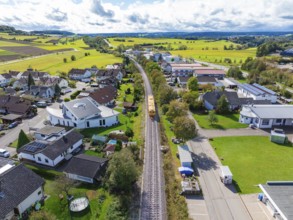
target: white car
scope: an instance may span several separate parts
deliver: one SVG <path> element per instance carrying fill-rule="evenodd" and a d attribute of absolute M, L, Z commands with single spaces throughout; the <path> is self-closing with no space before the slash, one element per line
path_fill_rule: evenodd
<path fill-rule="evenodd" d="M 0 148 L 0 157 L 5 157 L 6 158 L 10 157 L 10 154 L 7 150 Z"/>

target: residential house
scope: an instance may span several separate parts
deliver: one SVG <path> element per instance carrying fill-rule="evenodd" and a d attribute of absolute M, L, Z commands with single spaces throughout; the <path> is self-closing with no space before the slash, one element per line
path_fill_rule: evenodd
<path fill-rule="evenodd" d="M 162 59 L 167 62 L 170 63 L 177 63 L 181 61 L 181 58 L 178 56 L 173 56 L 169 54 L 164 54 L 166 53 L 162 54 Z"/>
<path fill-rule="evenodd" d="M 192 77 L 190 76 L 179 76 L 178 78 L 177 76 L 177 81 L 179 85 L 183 88 L 186 88 L 187 86 L 187 84 L 188 80 Z"/>
<path fill-rule="evenodd" d="M 210 67 L 205 67 L 198 63 L 194 63 L 190 64 L 186 63 L 170 63 L 170 64 L 172 68 L 172 74 L 175 76 L 189 76 L 193 75 L 195 69 L 210 69 Z"/>
<path fill-rule="evenodd" d="M 0 74 L 0 87 L 3 87 L 8 86 L 12 79 L 12 78 L 11 74 L 7 73 L 2 73 L 4 74 Z"/>
<path fill-rule="evenodd" d="M 24 90 L 22 91 L 27 91 L 28 89 L 28 80 L 25 78 L 21 78 L 17 80 L 13 83 L 12 87 L 15 89 Z"/>
<path fill-rule="evenodd" d="M 225 75 L 226 77 L 226 72 L 224 70 L 212 69 L 195 69 L 194 72 L 194 76 L 199 77 L 203 76 L 214 77 L 218 79 L 224 79 Z"/>
<path fill-rule="evenodd" d="M 85 82 L 89 82 L 91 79 L 91 75 L 92 75 L 90 71 L 85 69 L 71 69 L 68 74 L 69 78 L 73 80 L 77 80 Z"/>
<path fill-rule="evenodd" d="M 248 84 L 244 83 L 246 84 L 239 84 L 238 87 L 238 93 L 243 96 L 252 98 L 255 100 L 268 100 L 272 103 L 276 103 L 277 101 L 277 93 L 267 88 L 256 83 L 252 84 Z"/>
<path fill-rule="evenodd" d="M 16 96 L 16 90 L 14 88 L 10 87 L 6 87 L 5 89 L 5 93 L 8 95 L 14 96 L 15 94 Z"/>
<path fill-rule="evenodd" d="M 32 86 L 31 86 L 30 90 L 30 94 L 34 96 L 37 96 L 41 98 L 50 98 L 54 97 L 55 93 L 55 88 L 51 86 L 38 86 L 34 85 Z"/>
<path fill-rule="evenodd" d="M 58 77 L 50 77 L 46 78 L 42 78 L 40 79 L 41 83 L 41 85 L 48 86 L 50 86 L 55 87 L 55 86 L 57 83 L 60 88 L 68 88 L 68 81 L 65 79 Z"/>
<path fill-rule="evenodd" d="M 256 127 L 261 128 L 271 128 L 274 126 L 292 126 L 293 124 L 293 105 L 274 105 L 271 104 L 267 105 L 244 105 L 241 110 L 240 113 L 239 123 L 250 124 L 254 124 Z"/>
<path fill-rule="evenodd" d="M 114 86 L 110 85 L 108 85 L 93 92 L 88 95 L 96 102 L 100 105 L 111 106 L 115 104 L 115 99 L 117 96 L 117 90 Z"/>
<path fill-rule="evenodd" d="M 17 150 L 19 160 L 24 161 L 28 160 L 36 163 L 52 167 L 56 167 L 59 163 L 66 159 L 67 160 L 71 158 L 73 151 L 82 145 L 82 140 L 83 136 L 79 133 L 73 130 L 71 130 L 56 139 L 51 140 L 47 139 L 48 140 L 36 140 L 29 143 Z"/>
<path fill-rule="evenodd" d="M 107 65 L 106 68 L 107 69 L 119 69 L 120 70 L 124 68 L 124 65 L 121 63 L 115 63 L 111 65 Z"/>
<path fill-rule="evenodd" d="M 199 85 L 205 85 L 209 84 L 214 86 L 217 87 L 221 87 L 224 85 L 221 82 L 214 77 L 204 76 L 198 76 L 197 79 Z"/>
<path fill-rule="evenodd" d="M 118 80 L 119 81 L 121 81 L 123 77 L 123 74 L 121 70 L 119 69 L 103 69 L 99 70 L 96 76 L 96 81 L 99 82 L 102 80 L 104 80 L 110 78 L 114 78 Z"/>
<path fill-rule="evenodd" d="M 66 131 L 64 127 L 50 126 L 46 126 L 42 128 L 35 131 L 34 136 L 36 140 L 46 140 L 54 138 L 58 138 L 59 137 L 66 133 Z"/>
<path fill-rule="evenodd" d="M 73 157 L 68 164 L 64 170 L 64 172 L 68 178 L 75 180 L 76 180 L 89 183 L 94 183 L 100 180 L 101 180 L 101 176 L 105 171 L 108 161 L 108 159 L 96 157 L 97 156 L 91 156 L 83 154 L 79 154 L 79 155 Z"/>
<path fill-rule="evenodd" d="M 172 72 L 172 68 L 171 64 L 165 61 L 163 61 L 160 66 L 162 70 L 165 74 L 170 74 Z"/>
<path fill-rule="evenodd" d="M 7 220 L 11 220 L 15 215 L 21 217 L 24 212 L 37 202 L 43 200 L 44 196 L 43 186 L 45 182 L 43 178 L 42 178 L 26 167 L 22 163 L 16 166 L 9 164 L 5 164 L 0 170 L 0 219 Z M 19 219 L 17 216 L 15 219 Z"/>
<path fill-rule="evenodd" d="M 22 116 L 22 118 L 29 117 L 35 115 L 35 111 L 33 109 L 32 104 L 31 102 L 20 97 L 7 95 L 0 95 L 0 113 L 3 114 L 17 114 Z"/>
<path fill-rule="evenodd" d="M 92 76 L 95 76 L 99 70 L 99 69 L 95 67 L 90 67 L 92 68 L 86 68 L 84 69 L 90 71 Z"/>
<path fill-rule="evenodd" d="M 118 116 L 120 113 L 107 107 L 99 104 L 91 98 L 89 97 L 87 98 L 77 99 L 69 102 L 65 102 L 62 107 L 62 109 L 55 109 L 47 106 L 47 111 L 49 115 L 49 119 L 52 125 L 60 125 L 79 128 L 105 127 L 113 126 L 119 123 Z"/>
<path fill-rule="evenodd" d="M 100 88 L 102 88 L 110 85 L 114 87 L 118 87 L 116 86 L 120 83 L 119 82 L 116 78 L 109 77 L 98 81 L 98 84 Z"/>
<path fill-rule="evenodd" d="M 187 145 L 183 145 L 185 146 L 177 146 L 179 157 L 180 162 L 182 167 L 186 167 L 193 168 L 192 166 L 193 162 L 193 160 L 191 156 L 191 153 Z"/>
<path fill-rule="evenodd" d="M 35 81 L 39 81 L 42 78 L 50 77 L 50 74 L 46 72 L 43 72 L 35 71 L 32 69 L 27 69 L 27 71 L 25 71 L 21 74 L 20 78 L 28 79 L 28 76 L 31 75 Z"/>
<path fill-rule="evenodd" d="M 261 104 L 270 104 L 269 101 L 265 100 L 254 100 L 251 98 L 247 98 L 239 97 L 237 93 L 238 92 L 223 91 L 219 91 L 218 90 L 214 91 L 205 93 L 202 97 L 203 102 L 206 109 L 211 110 L 216 109 L 218 100 L 219 100 L 222 95 L 225 95 L 227 101 L 229 105 L 229 109 L 232 111 L 240 109 L 243 105 L 252 104 L 256 105 Z"/>
<path fill-rule="evenodd" d="M 238 86 L 240 83 L 236 80 L 232 78 L 224 78 L 223 82 L 222 82 L 226 88 L 233 89 L 238 88 Z"/>
<path fill-rule="evenodd" d="M 105 154 L 108 156 L 114 153 L 115 151 L 116 146 L 113 144 L 107 144 L 105 148 L 102 150 L 107 153 Z"/>
<path fill-rule="evenodd" d="M 10 69 L 8 73 L 13 77 L 11 78 L 18 79 L 21 77 L 22 72 L 18 71 L 12 71 Z"/>
<path fill-rule="evenodd" d="M 259 184 L 259 187 L 263 193 L 259 198 L 267 207 L 272 216 L 270 217 L 273 219 L 284 220 L 288 220 L 293 219 L 293 182 L 291 181 L 269 181 L 265 184 Z"/>

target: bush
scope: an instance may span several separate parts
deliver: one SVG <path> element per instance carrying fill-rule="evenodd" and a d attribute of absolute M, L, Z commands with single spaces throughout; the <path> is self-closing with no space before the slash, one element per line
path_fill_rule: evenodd
<path fill-rule="evenodd" d="M 72 61 L 75 61 L 76 59 L 75 55 L 72 55 L 71 58 Z"/>
<path fill-rule="evenodd" d="M 69 102 L 71 100 L 69 98 L 65 98 L 64 101 L 65 102 Z"/>
<path fill-rule="evenodd" d="M 73 101 L 74 98 L 75 100 L 76 98 L 80 93 L 82 91 L 79 90 L 70 95 L 70 97 Z"/>
<path fill-rule="evenodd" d="M 71 81 L 68 82 L 69 87 L 72 88 L 76 88 L 76 82 L 71 80 Z"/>
<path fill-rule="evenodd" d="M 130 138 L 132 138 L 134 135 L 134 133 L 132 129 L 128 127 L 127 128 L 125 132 L 125 135 Z"/>

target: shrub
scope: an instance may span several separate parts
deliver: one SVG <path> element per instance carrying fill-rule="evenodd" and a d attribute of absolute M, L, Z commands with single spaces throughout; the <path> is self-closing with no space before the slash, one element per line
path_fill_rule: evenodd
<path fill-rule="evenodd" d="M 69 98 L 65 98 L 64 101 L 65 102 L 69 102 L 71 100 Z"/>

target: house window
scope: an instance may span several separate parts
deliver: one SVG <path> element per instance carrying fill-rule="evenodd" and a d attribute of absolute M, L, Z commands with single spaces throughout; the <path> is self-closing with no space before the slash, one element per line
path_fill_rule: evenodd
<path fill-rule="evenodd" d="M 103 125 L 105 125 L 105 119 L 103 119 Z"/>
<path fill-rule="evenodd" d="M 100 126 L 102 126 L 102 120 L 99 121 Z"/>
<path fill-rule="evenodd" d="M 262 120 L 262 125 L 269 125 L 270 120 L 269 119 L 266 119 Z"/>
<path fill-rule="evenodd" d="M 281 123 L 282 121 L 282 119 L 276 119 L 276 123 Z"/>
<path fill-rule="evenodd" d="M 259 118 L 256 118 L 255 122 L 258 123 L 259 123 Z"/>
<path fill-rule="evenodd" d="M 41 161 L 41 159 L 42 158 L 38 157 L 38 161 Z"/>
<path fill-rule="evenodd" d="M 48 159 L 45 159 L 45 162 L 48 163 L 49 163 Z"/>

